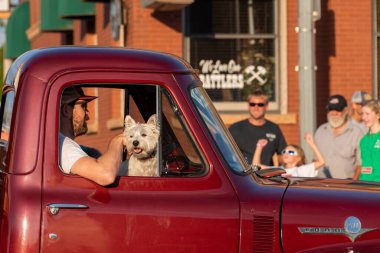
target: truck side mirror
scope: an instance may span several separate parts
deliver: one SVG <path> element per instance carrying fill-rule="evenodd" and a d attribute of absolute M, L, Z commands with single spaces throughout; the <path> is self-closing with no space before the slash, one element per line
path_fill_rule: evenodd
<path fill-rule="evenodd" d="M 286 171 L 281 167 L 270 167 L 272 168 L 264 169 L 256 171 L 256 173 L 259 177 L 266 178 L 276 177 L 286 173 Z"/>

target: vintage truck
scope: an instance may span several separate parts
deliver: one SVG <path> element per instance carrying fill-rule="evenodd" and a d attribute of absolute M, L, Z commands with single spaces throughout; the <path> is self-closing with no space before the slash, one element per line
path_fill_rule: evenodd
<path fill-rule="evenodd" d="M 243 158 L 204 89 L 194 69 L 182 59 L 165 53 L 119 48 L 73 47 L 59 47 L 33 50 L 22 55 L 11 66 L 3 86 L 0 116 L 1 129 L 0 152 L 0 182 L 1 200 L 0 253 L 73 252 L 163 252 L 167 253 L 194 252 L 238 252 L 242 253 L 263 252 L 380 252 L 380 184 L 347 180 L 315 178 L 282 178 L 280 168 L 266 171 L 251 167 Z M 64 89 L 73 85 L 78 86 L 100 98 L 89 104 L 90 118 L 88 135 L 77 138 L 82 145 L 93 145 L 101 151 L 107 146 L 111 133 L 123 132 L 123 117 L 128 114 L 143 121 L 156 112 L 161 128 L 161 135 L 157 153 L 159 177 L 119 176 L 114 183 L 105 187 L 76 175 L 63 173 L 59 165 L 58 143 L 61 95 Z"/>

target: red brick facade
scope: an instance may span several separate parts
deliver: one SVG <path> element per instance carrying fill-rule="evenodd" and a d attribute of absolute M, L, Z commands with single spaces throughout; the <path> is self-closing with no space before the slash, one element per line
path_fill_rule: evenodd
<path fill-rule="evenodd" d="M 317 124 L 318 126 L 326 121 L 326 112 L 325 107 L 328 96 L 335 94 L 341 94 L 346 97 L 349 103 L 353 91 L 362 90 L 372 93 L 372 77 L 373 73 L 372 64 L 372 16 L 371 1 L 361 1 L 350 0 L 346 1 L 321 1 L 321 19 L 315 23 L 316 32 L 315 45 L 316 64 L 318 68 L 316 72 Z M 295 71 L 295 67 L 298 63 L 298 36 L 294 28 L 298 26 L 297 13 L 297 0 L 287 1 L 288 51 L 288 109 L 289 113 L 295 113 L 299 116 L 299 99 L 298 72 Z M 293 125 L 281 125 L 288 142 L 293 143 L 299 143 L 299 124 Z M 297 117 L 297 122 L 299 122 L 299 117 Z"/>
<path fill-rule="evenodd" d="M 335 1 L 321 1 L 321 19 L 315 23 L 316 33 L 315 45 L 316 63 L 319 69 L 316 73 L 317 121 L 318 125 L 325 121 L 325 105 L 328 96 L 337 93 L 342 94 L 349 100 L 355 90 L 362 89 L 372 93 L 373 72 L 372 61 L 372 18 L 371 1 L 359 1 L 355 0 Z M 119 41 L 113 41 L 111 31 L 111 23 L 109 19 L 109 2 L 96 2 L 96 15 L 91 28 L 91 22 L 83 20 L 74 20 L 73 44 L 80 45 L 123 46 L 131 48 L 141 48 L 167 52 L 184 57 L 184 37 L 181 10 L 166 12 L 155 11 L 151 9 L 142 7 L 140 0 L 124 0 L 126 23 L 126 37 L 121 36 Z M 299 111 L 300 105 L 299 101 L 298 74 L 295 70 L 298 60 L 298 34 L 294 31 L 298 21 L 297 0 L 288 0 L 286 6 L 287 35 L 286 39 L 287 45 L 287 106 L 286 115 L 271 114 L 269 117 L 280 124 L 288 143 L 299 143 Z M 65 43 L 65 33 L 48 33 L 38 32 L 38 25 L 40 21 L 40 0 L 30 0 L 31 16 L 31 27 L 36 30 L 31 39 L 31 48 L 36 48 L 60 45 Z M 106 124 L 99 119 L 98 131 L 106 131 Z M 221 114 L 227 125 L 234 123 L 229 116 Z M 245 113 L 237 116 L 243 118 L 249 116 Z M 117 104 L 109 104 L 117 108 Z M 109 108 L 102 108 L 109 110 L 113 110 Z"/>
<path fill-rule="evenodd" d="M 360 89 L 372 92 L 372 77 L 373 73 L 372 64 L 372 16 L 371 1 L 360 1 L 351 0 L 347 1 L 321 1 L 322 5 L 322 19 L 316 23 L 317 32 L 316 39 L 316 50 L 318 70 L 317 73 L 317 98 L 318 108 L 324 108 L 327 96 L 333 94 L 342 94 L 349 100 L 353 92 Z M 318 124 L 324 121 L 325 110 L 318 110 Z"/>

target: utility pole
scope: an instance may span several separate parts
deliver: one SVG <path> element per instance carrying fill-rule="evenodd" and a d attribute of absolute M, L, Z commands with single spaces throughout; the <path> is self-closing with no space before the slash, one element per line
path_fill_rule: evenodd
<path fill-rule="evenodd" d="M 299 101 L 300 115 L 299 119 L 300 129 L 300 142 L 305 152 L 306 157 L 309 161 L 313 156 L 312 151 L 308 146 L 304 139 L 305 131 L 314 134 L 316 128 L 316 98 L 315 75 L 316 68 L 315 63 L 315 56 L 314 35 L 315 33 L 314 22 L 320 18 L 320 0 L 298 0 L 298 26 L 295 31 L 298 32 L 298 64 L 297 68 L 299 75 Z"/>

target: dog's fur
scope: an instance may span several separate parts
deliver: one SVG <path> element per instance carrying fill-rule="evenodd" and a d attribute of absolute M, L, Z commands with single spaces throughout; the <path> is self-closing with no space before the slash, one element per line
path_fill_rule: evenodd
<path fill-rule="evenodd" d="M 125 127 L 124 131 L 125 141 L 124 143 L 128 151 L 131 156 L 129 160 L 127 176 L 158 176 L 157 167 L 157 145 L 160 133 L 160 130 L 156 123 L 156 115 L 152 114 L 146 123 L 141 124 L 136 122 L 133 118 L 128 115 L 125 118 Z"/>

